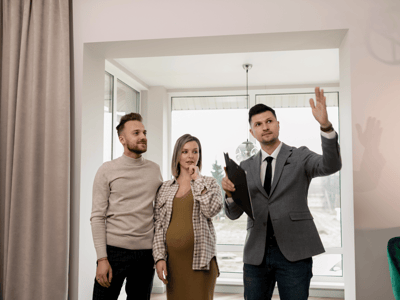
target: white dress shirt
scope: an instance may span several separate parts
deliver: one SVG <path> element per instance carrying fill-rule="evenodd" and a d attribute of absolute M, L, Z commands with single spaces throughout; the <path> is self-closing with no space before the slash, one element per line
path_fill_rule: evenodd
<path fill-rule="evenodd" d="M 268 153 L 261 149 L 261 163 L 260 176 L 261 184 L 264 185 L 264 182 L 267 165 L 267 161 L 265 159 L 269 156 L 273 157 L 273 159 L 271 163 L 272 165 L 272 170 L 271 187 L 273 181 L 276 162 L 277 157 L 282 147 L 282 143 L 281 141 L 279 145 L 270 156 Z M 336 132 L 332 131 L 328 133 L 321 131 L 321 135 L 326 138 L 331 139 L 335 138 L 336 136 Z M 226 200 L 228 204 L 232 203 L 233 201 L 232 197 L 227 197 Z"/>
<path fill-rule="evenodd" d="M 282 147 L 282 142 L 280 142 L 280 144 L 278 146 L 271 155 L 270 155 L 262 149 L 261 150 L 261 164 L 260 173 L 261 185 L 264 185 L 265 176 L 267 165 L 268 164 L 266 158 L 270 156 L 271 157 L 273 157 L 273 160 L 271 162 L 272 170 L 271 185 L 272 185 L 276 163 L 276 159 Z"/>

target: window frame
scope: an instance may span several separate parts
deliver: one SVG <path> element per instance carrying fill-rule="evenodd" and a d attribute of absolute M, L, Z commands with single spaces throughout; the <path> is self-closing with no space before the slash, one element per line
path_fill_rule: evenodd
<path fill-rule="evenodd" d="M 114 100 L 115 94 L 114 96 L 115 82 L 115 76 L 107 71 L 108 70 L 105 70 L 105 74 L 109 76 L 110 76 L 111 83 L 110 85 L 111 91 L 110 95 L 111 97 L 110 101 L 111 99 L 111 150 L 110 152 L 111 156 L 107 158 L 107 160 L 104 159 L 104 142 L 105 144 L 104 137 L 104 133 L 103 136 L 103 161 L 112 160 L 113 158 L 113 152 L 114 148 L 113 145 L 114 135 L 115 135 L 113 126 L 114 122 Z M 104 121 L 104 114 L 103 116 L 103 123 Z"/>
<path fill-rule="evenodd" d="M 115 159 L 114 154 L 115 156 L 115 148 L 117 144 L 118 140 L 114 138 L 117 134 L 116 129 L 117 124 L 115 124 L 117 109 L 118 95 L 117 97 L 118 89 L 118 82 L 119 82 L 134 90 L 137 94 L 136 101 L 136 109 L 138 113 L 141 113 L 142 107 L 142 89 L 140 84 L 130 76 L 121 70 L 110 62 L 106 60 L 105 63 L 105 72 L 112 76 L 113 80 L 112 93 L 112 127 L 111 150 L 111 160 Z M 103 148 L 104 146 L 104 139 L 103 141 Z"/>
<path fill-rule="evenodd" d="M 318 276 L 314 275 L 311 281 L 311 285 L 314 283 L 337 283 L 344 284 L 345 252 L 343 242 L 347 234 L 345 228 L 348 226 L 345 226 L 347 220 L 343 219 L 343 212 L 345 205 L 345 199 L 344 190 L 342 187 L 344 181 L 348 179 L 346 173 L 345 176 L 341 174 L 340 178 L 341 216 L 341 231 L 342 247 L 327 248 L 325 254 L 338 254 L 342 255 L 342 276 Z M 234 89 L 213 89 L 209 91 L 200 90 L 184 91 L 179 91 L 169 92 L 168 96 L 170 103 L 170 109 L 169 114 L 170 118 L 169 127 L 169 131 L 171 131 L 172 115 L 172 99 L 179 97 L 207 97 L 230 96 L 235 96 L 246 95 L 245 90 L 233 88 Z M 249 108 L 256 104 L 256 95 L 294 94 L 315 93 L 314 89 L 318 84 L 314 86 L 293 88 L 285 87 L 281 88 L 279 87 L 268 89 L 249 89 Z M 231 280 L 243 284 L 242 280 L 243 276 L 242 273 L 221 273 L 221 275 L 217 280 L 217 284 Z M 242 252 L 244 247 L 239 245 L 217 245 L 216 249 L 217 251 Z M 318 85 L 323 87 L 325 92 L 336 92 L 340 95 L 340 86 L 332 85 L 327 87 L 323 84 Z M 339 113 L 339 123 L 340 128 L 343 128 L 342 119 L 345 117 L 341 114 L 340 105 L 340 98 L 338 99 Z M 170 162 L 172 153 L 171 146 L 175 141 L 168 140 L 170 144 L 168 148 L 169 153 L 168 157 Z M 254 143 L 256 143 L 256 139 L 251 135 L 249 135 L 249 140 Z M 352 220 L 352 228 L 354 225 L 354 217 Z M 171 177 L 170 171 L 168 171 L 168 176 Z"/>

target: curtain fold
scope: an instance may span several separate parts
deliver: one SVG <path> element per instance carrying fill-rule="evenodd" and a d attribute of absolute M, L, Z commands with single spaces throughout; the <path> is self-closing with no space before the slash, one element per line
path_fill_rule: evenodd
<path fill-rule="evenodd" d="M 0 118 L 0 207 L 1 294 L 4 300 L 45 299 L 67 299 L 67 292 L 69 237 L 70 179 L 70 109 L 71 105 L 70 82 L 70 5 L 68 0 L 1 0 L 1 70 L 0 85 L 1 89 Z"/>

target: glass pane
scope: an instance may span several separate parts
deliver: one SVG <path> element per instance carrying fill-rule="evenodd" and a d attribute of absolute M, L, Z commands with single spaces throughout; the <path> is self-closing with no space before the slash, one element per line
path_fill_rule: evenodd
<path fill-rule="evenodd" d="M 104 116 L 103 151 L 103 162 L 108 161 L 112 159 L 112 142 L 113 128 L 112 124 L 113 124 L 112 120 L 113 102 L 113 81 L 114 79 L 112 75 L 106 72 L 105 74 L 104 107 Z"/>
<path fill-rule="evenodd" d="M 308 203 L 320 236 L 325 248 L 338 247 L 342 246 L 341 240 L 340 203 L 339 174 L 339 172 L 330 176 L 317 178 L 314 178 L 311 183 L 308 196 Z"/>
<path fill-rule="evenodd" d="M 118 125 L 122 116 L 129 113 L 134 112 L 138 112 L 138 108 L 140 93 L 135 90 L 121 81 L 117 79 L 117 93 L 116 106 L 114 128 Z M 115 134 L 114 142 L 113 157 L 114 158 L 120 157 L 123 152 L 123 147 L 119 141 L 117 134 Z"/>
<path fill-rule="evenodd" d="M 313 257 L 313 275 L 316 276 L 343 276 L 343 267 L 342 254 L 324 254 Z"/>
<path fill-rule="evenodd" d="M 231 110 L 184 110 L 172 111 L 171 126 L 171 151 L 174 147 L 177 139 L 184 134 L 188 133 L 199 138 L 202 148 L 203 161 L 202 174 L 210 177 L 217 167 L 222 177 L 216 180 L 221 181 L 224 175 L 223 166 L 225 166 L 225 162 L 223 153 L 227 151 L 231 159 L 235 160 L 236 148 L 248 138 L 247 109 L 233 109 Z"/>
<path fill-rule="evenodd" d="M 202 148 L 202 167 L 201 174 L 208 176 L 212 176 L 217 179 L 220 185 L 224 174 L 223 166 L 225 166 L 223 153 L 227 152 L 232 159 L 236 161 L 236 148 L 248 138 L 248 134 L 247 109 L 224 109 L 219 110 L 172 110 L 171 139 L 172 152 L 176 141 L 182 135 L 188 133 L 199 138 Z M 240 219 L 233 221 L 227 218 L 222 210 L 214 219 L 214 224 L 216 231 L 218 244 L 226 244 L 243 245 L 246 234 L 246 224 L 247 216 L 243 215 Z M 225 129 L 229 127 L 229 131 Z"/>
<path fill-rule="evenodd" d="M 172 110 L 201 110 L 208 109 L 212 110 L 219 109 L 247 109 L 247 96 L 226 96 L 206 97 L 202 97 L 184 97 L 174 98 L 172 104 Z"/>
<path fill-rule="evenodd" d="M 299 94 L 277 94 L 261 95 L 257 95 L 256 99 L 257 103 L 262 103 L 268 106 L 275 108 L 303 107 L 309 107 L 309 99 L 311 98 L 315 99 L 315 93 L 301 93 Z M 324 96 L 326 97 L 326 107 L 338 107 L 338 92 L 324 92 Z"/>
<path fill-rule="evenodd" d="M 217 254 L 217 258 L 219 269 L 221 273 L 242 273 L 243 271 L 243 252 L 226 252 L 218 251 Z"/>
<path fill-rule="evenodd" d="M 313 276 L 335 276 L 339 277 L 343 276 L 342 254 L 321 254 L 313 257 Z M 227 251 L 218 251 L 217 256 L 219 268 L 221 273 L 242 273 L 243 269 L 243 252 Z"/>
<path fill-rule="evenodd" d="M 225 216 L 224 209 L 219 214 L 213 218 L 213 222 L 217 235 L 217 245 L 244 245 L 245 238 L 247 233 L 246 229 L 247 219 L 247 215 L 243 214 L 240 218 L 235 220 L 231 220 Z"/>
<path fill-rule="evenodd" d="M 116 108 L 117 116 L 117 122 L 119 123 L 120 118 L 124 115 L 128 113 L 135 112 L 137 112 L 137 104 L 138 92 L 129 86 L 122 82 L 123 81 L 118 80 L 117 83 L 117 110 Z"/>

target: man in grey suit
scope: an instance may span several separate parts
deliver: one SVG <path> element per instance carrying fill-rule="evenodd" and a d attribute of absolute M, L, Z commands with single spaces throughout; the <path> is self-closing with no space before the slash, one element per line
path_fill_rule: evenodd
<path fill-rule="evenodd" d="M 278 284 L 280 299 L 285 300 L 302 300 L 308 298 L 308 292 L 312 275 L 312 256 L 325 252 L 307 203 L 308 189 L 312 178 L 333 174 L 341 169 L 341 158 L 337 135 L 328 119 L 326 107 L 326 101 L 323 90 L 315 88 L 316 104 L 310 98 L 310 103 L 314 117 L 320 123 L 323 155 L 319 155 L 311 151 L 306 147 L 295 148 L 280 142 L 279 137 L 279 126 L 274 109 L 259 103 L 249 110 L 250 133 L 259 141 L 262 149 L 254 156 L 244 161 L 239 165 L 247 172 L 247 182 L 253 207 L 254 221 L 248 217 L 243 261 L 244 291 L 245 299 L 252 300 L 271 299 L 275 284 Z M 225 210 L 227 216 L 233 220 L 237 219 L 243 214 L 243 210 L 231 199 L 231 192 L 235 192 L 235 187 L 228 177 L 223 177 L 222 186 L 226 193 Z"/>

